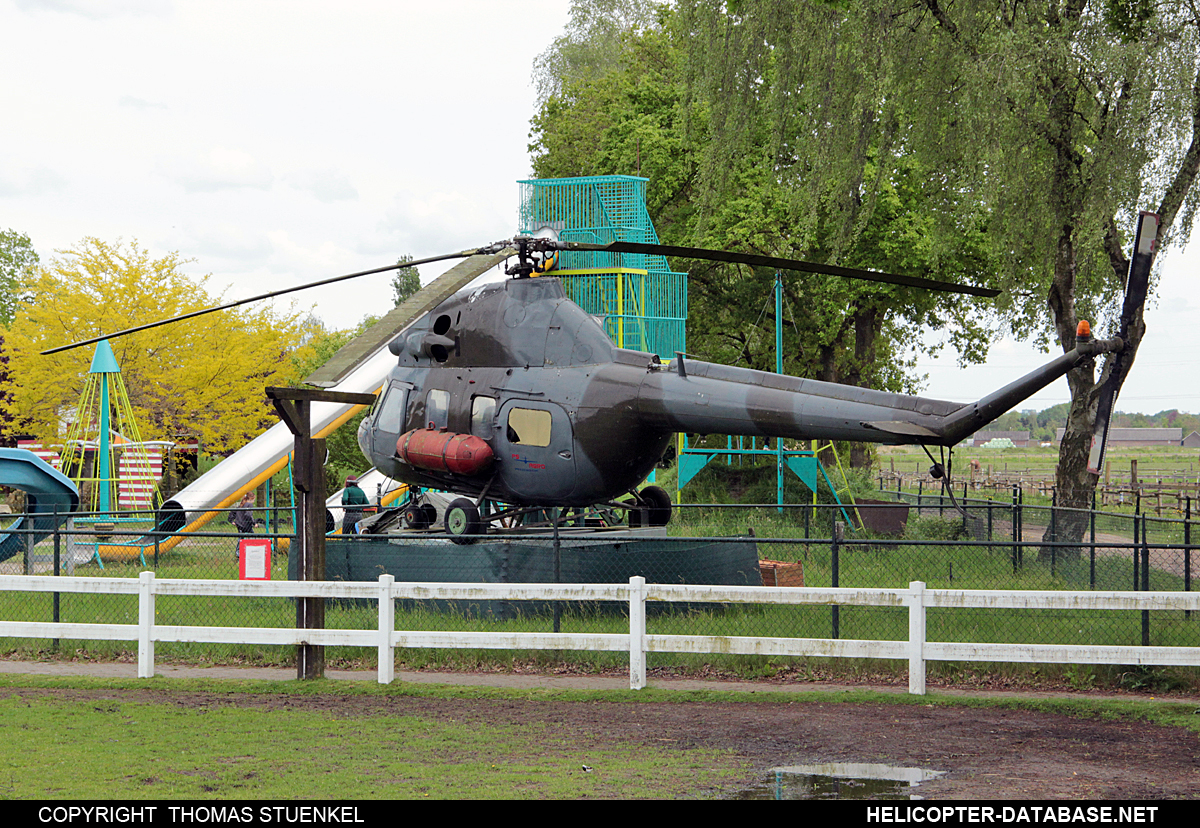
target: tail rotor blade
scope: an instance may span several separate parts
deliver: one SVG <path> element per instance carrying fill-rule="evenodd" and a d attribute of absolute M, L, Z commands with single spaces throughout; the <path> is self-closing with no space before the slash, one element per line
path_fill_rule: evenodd
<path fill-rule="evenodd" d="M 1128 333 L 1137 312 L 1144 304 L 1147 295 L 1160 219 L 1158 215 L 1144 211 L 1140 214 L 1135 235 L 1133 255 L 1130 261 L 1118 335 L 1123 342 L 1129 343 Z M 1099 475 L 1103 471 L 1108 437 L 1118 391 L 1128 370 L 1132 356 L 1127 347 L 1113 356 L 1107 378 L 1101 388 L 1088 463 L 1089 472 Z"/>
<path fill-rule="evenodd" d="M 1088 459 L 1088 471 L 1097 475 L 1102 474 L 1106 455 L 1106 449 L 1116 395 L 1115 375 L 1111 375 L 1101 391 Z M 1120 359 L 1122 354 L 1116 354 L 1113 359 Z"/>

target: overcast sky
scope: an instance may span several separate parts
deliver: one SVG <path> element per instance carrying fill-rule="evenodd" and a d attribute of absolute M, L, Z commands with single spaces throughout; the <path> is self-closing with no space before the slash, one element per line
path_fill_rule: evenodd
<path fill-rule="evenodd" d="M 529 177 L 528 126 L 535 104 L 531 61 L 564 29 L 568 0 L 459 0 L 370 2 L 102 0 L 0 0 L 0 113 L 0 226 L 28 233 L 43 260 L 86 237 L 134 239 L 157 255 L 177 250 L 232 299 L 393 262 L 402 254 L 420 257 L 480 245 L 512 235 L 516 223 L 518 179 Z M 301 295 L 331 327 L 347 327 L 391 305 L 387 275 Z M 450 264 L 421 271 L 427 280 Z"/>
<path fill-rule="evenodd" d="M 440 0 L 436 2 L 155 0 L 0 0 L 0 113 L 0 227 L 28 233 L 44 261 L 86 237 L 135 239 L 157 256 L 178 250 L 193 275 L 213 274 L 209 286 L 231 299 L 387 264 L 406 254 L 418 258 L 504 239 L 516 230 L 517 180 L 529 177 L 528 131 L 535 104 L 531 62 L 566 25 L 569 0 Z M 1158 305 L 1148 313 L 1149 332 L 1117 408 L 1128 411 L 1200 410 L 1199 359 L 1188 336 L 1199 318 L 1191 277 L 1200 259 L 1199 244 L 1187 254 L 1163 257 Z M 926 395 L 954 400 L 977 399 L 1047 358 L 1017 343 L 1000 343 L 985 368 L 958 369 L 950 359 L 918 364 L 929 377 Z M 312 291 L 296 301 L 337 329 L 392 305 L 385 275 Z M 1064 379 L 1022 407 L 1043 408 L 1069 399 Z M 422 267 L 425 282 L 452 264 Z"/>

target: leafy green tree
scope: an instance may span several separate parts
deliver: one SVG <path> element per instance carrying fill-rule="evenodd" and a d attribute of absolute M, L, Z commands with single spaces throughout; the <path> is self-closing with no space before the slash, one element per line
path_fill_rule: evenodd
<path fill-rule="evenodd" d="M 1128 242 L 1138 209 L 1152 208 L 1162 218 L 1161 244 L 1188 234 L 1195 195 L 1192 185 L 1200 162 L 1200 78 L 1197 74 L 1200 16 L 1193 2 L 1162 4 L 1084 0 L 1030 0 L 1020 3 L 869 0 L 850 5 L 782 0 L 721 6 L 696 0 L 680 0 L 690 31 L 696 87 L 712 109 L 713 139 L 702 168 L 710 180 L 728 179 L 736 161 L 768 138 L 770 168 L 814 236 L 829 232 L 827 247 L 838 255 L 855 244 L 875 213 L 865 209 L 882 191 L 870 167 L 893 168 L 890 158 L 909 158 L 943 194 L 929 193 L 934 218 L 927 235 L 934 261 L 953 259 L 952 241 L 961 228 L 984 225 L 997 285 L 1008 289 L 997 309 L 1001 328 L 1070 350 L 1079 318 L 1090 317 L 1101 335 L 1111 331 L 1120 312 Z M 1114 364 L 1107 359 L 1099 376 L 1090 362 L 1067 375 L 1073 396 L 1057 472 L 1058 502 L 1067 508 L 1087 506 L 1097 478 L 1085 469 L 1098 395 Z M 1064 539 L 1078 539 L 1084 526 L 1068 512 L 1055 522 Z M 1134 353 L 1145 329 L 1138 310 L 1126 344 Z"/>
<path fill-rule="evenodd" d="M 619 69 L 625 39 L 629 34 L 654 25 L 662 3 L 652 0 L 573 0 L 565 30 L 535 61 L 535 82 L 540 101 L 562 95 L 569 84 L 603 79 Z"/>
<path fill-rule="evenodd" d="M 551 90 L 531 125 L 534 171 L 541 177 L 616 173 L 648 176 L 648 207 L 661 237 L 667 242 L 783 255 L 955 279 L 977 279 L 989 264 L 981 216 L 962 217 L 940 247 L 929 240 L 948 219 L 943 194 L 929 171 L 880 147 L 895 137 L 874 136 L 862 146 L 856 197 L 837 201 L 830 194 L 848 189 L 828 183 L 814 196 L 797 185 L 773 120 L 776 68 L 763 66 L 751 85 L 708 84 L 708 71 L 691 45 L 697 38 L 697 19 L 685 7 L 683 15 L 661 8 L 653 24 L 627 28 L 616 42 L 598 37 L 594 47 L 605 51 L 605 61 L 581 62 L 588 70 L 570 70 L 570 61 L 539 64 L 539 71 L 568 66 L 552 83 L 538 77 L 539 89 Z M 952 342 L 967 359 L 980 359 L 988 339 L 970 302 L 828 277 L 785 275 L 784 371 L 831 381 L 899 390 L 913 386 L 899 353 L 918 344 L 922 325 L 950 326 Z M 773 273 L 709 262 L 674 262 L 689 273 L 689 350 L 714 360 L 774 370 Z M 731 97 L 739 101 L 737 115 L 727 115 L 721 103 Z M 800 118 L 786 128 L 812 130 Z M 571 48 L 583 49 L 587 41 L 576 35 Z M 738 130 L 729 129 L 723 118 L 737 120 Z"/>
<path fill-rule="evenodd" d="M 28 298 L 28 285 L 32 278 L 39 262 L 39 258 L 27 234 L 11 230 L 0 230 L 0 326 L 9 327 L 21 301 Z"/>
<path fill-rule="evenodd" d="M 395 305 L 398 306 L 421 288 L 419 272 L 417 267 L 411 266 L 409 267 L 402 267 L 397 270 L 391 282 L 393 288 Z M 413 260 L 413 256 L 405 255 L 396 262 L 401 265 Z"/>

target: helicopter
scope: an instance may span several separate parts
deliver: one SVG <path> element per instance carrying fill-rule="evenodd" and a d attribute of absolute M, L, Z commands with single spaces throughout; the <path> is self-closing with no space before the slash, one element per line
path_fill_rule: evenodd
<path fill-rule="evenodd" d="M 458 543 L 471 543 L 495 522 L 555 507 L 605 507 L 629 512 L 631 524 L 665 525 L 670 519 L 671 501 L 665 490 L 652 485 L 637 489 L 664 454 L 676 433 L 745 435 L 770 438 L 838 440 L 951 447 L 1089 358 L 1123 351 L 1123 338 L 1095 339 L 1082 322 L 1074 348 L 977 402 L 964 404 L 800 378 L 701 361 L 680 353 L 666 363 L 656 354 L 617 347 L 594 316 L 569 299 L 553 268 L 563 252 L 647 253 L 736 262 L 791 271 L 807 271 L 979 296 L 996 296 L 998 291 L 975 286 L 756 255 L 625 241 L 601 244 L 561 241 L 551 232 L 508 239 L 483 247 L 345 275 L 106 335 L 111 337 L 322 284 L 450 258 L 464 259 L 346 345 L 305 383 L 320 387 L 332 387 L 365 357 L 386 346 L 397 362 L 356 434 L 360 449 L 373 466 L 398 482 L 457 494 L 444 510 L 443 528 Z M 1127 289 L 1135 289 L 1134 273 L 1147 279 L 1158 217 L 1142 214 Z M 428 528 L 437 518 L 433 507 L 417 498 L 404 507 L 404 522 L 411 528 Z M 507 280 L 468 287 L 480 274 L 505 261 Z M 946 466 L 934 461 L 934 476 L 946 474 Z M 49 351 L 89 344 L 100 337 Z M 1104 435 L 1097 426 L 1102 457 Z"/>

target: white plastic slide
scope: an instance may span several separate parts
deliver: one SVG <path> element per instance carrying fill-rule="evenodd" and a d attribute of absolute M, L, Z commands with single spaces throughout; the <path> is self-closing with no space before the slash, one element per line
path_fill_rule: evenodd
<path fill-rule="evenodd" d="M 194 531 L 219 514 L 218 510 L 233 507 L 245 493 L 252 490 L 284 468 L 294 447 L 294 437 L 283 422 L 276 424 L 182 490 L 163 505 L 160 528 L 169 531 Z M 385 345 L 365 360 L 337 385 L 329 390 L 358 393 L 375 393 L 381 388 L 396 360 Z M 310 431 L 315 438 L 323 438 L 358 412 L 364 406 L 319 402 L 311 404 Z M 340 491 L 336 500 L 340 506 Z"/>
<path fill-rule="evenodd" d="M 386 314 L 373 326 L 342 348 L 327 365 L 307 380 L 333 391 L 377 394 L 397 360 L 386 346 L 425 313 L 503 261 L 512 251 L 506 250 L 495 254 L 467 257 Z M 281 421 L 199 478 L 163 505 L 158 523 L 158 529 L 173 532 L 194 531 L 218 514 L 217 510 L 233 507 L 245 492 L 252 490 L 283 468 L 294 446 L 294 436 Z M 314 438 L 323 438 L 358 412 L 363 406 L 316 402 L 311 405 L 310 432 Z M 340 508 L 340 490 L 331 499 Z M 177 542 L 177 537 L 167 541 L 167 548 Z M 327 372 L 319 381 L 314 378 Z"/>
<path fill-rule="evenodd" d="M 0 448 L 0 484 L 25 491 L 27 516 L 16 520 L 0 533 L 0 562 L 7 559 L 23 549 L 25 543 L 35 544 L 62 523 L 78 508 L 79 498 L 76 486 L 66 477 L 30 451 L 12 448 Z"/>

